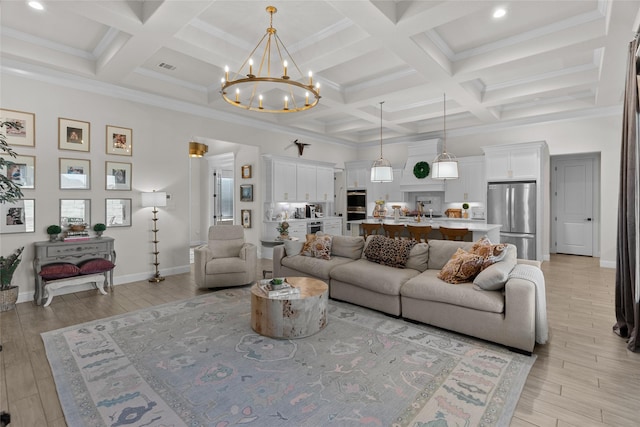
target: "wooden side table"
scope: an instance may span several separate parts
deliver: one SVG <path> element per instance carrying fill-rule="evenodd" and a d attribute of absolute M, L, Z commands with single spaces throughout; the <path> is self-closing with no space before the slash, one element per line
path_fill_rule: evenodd
<path fill-rule="evenodd" d="M 251 325 L 253 330 L 259 334 L 273 338 L 282 338 L 286 339 L 307 337 L 316 333 L 323 329 L 327 325 L 328 285 L 321 280 L 305 277 L 287 277 L 287 282 L 299 289 L 301 294 L 289 297 L 269 298 L 259 287 L 257 283 L 251 287 Z"/>

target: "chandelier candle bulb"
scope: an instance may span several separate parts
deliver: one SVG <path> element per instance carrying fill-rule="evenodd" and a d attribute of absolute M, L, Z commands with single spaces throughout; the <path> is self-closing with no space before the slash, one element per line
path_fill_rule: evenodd
<path fill-rule="evenodd" d="M 309 71 L 308 75 L 309 77 L 309 86 L 311 87 L 313 86 L 312 71 Z"/>
<path fill-rule="evenodd" d="M 225 66 L 225 81 L 229 81 L 229 67 L 227 66 Z"/>
<path fill-rule="evenodd" d="M 317 83 L 316 86 L 316 92 L 319 96 L 320 92 L 320 83 Z"/>
<path fill-rule="evenodd" d="M 254 77 L 253 72 L 253 59 L 249 59 L 249 72 L 248 77 Z"/>
<path fill-rule="evenodd" d="M 309 93 L 307 92 L 305 92 L 305 105 L 309 105 Z"/>
<path fill-rule="evenodd" d="M 235 100 L 236 103 L 240 103 L 239 99 L 239 95 L 240 91 L 237 87 L 236 91 L 236 95 Z"/>
<path fill-rule="evenodd" d="M 288 96 L 285 96 L 284 99 L 284 110 L 288 110 L 288 103 L 289 99 Z"/>
<path fill-rule="evenodd" d="M 223 78 L 221 78 L 221 87 L 225 88 L 224 87 L 224 86 L 226 82 L 227 81 Z"/>
<path fill-rule="evenodd" d="M 289 77 L 287 75 L 287 70 L 288 64 L 286 60 L 283 62 L 284 74 L 282 77 L 284 79 L 288 79 Z"/>
<path fill-rule="evenodd" d="M 259 95 L 259 109 L 263 109 L 263 103 L 262 105 L 263 97 L 262 95 Z"/>

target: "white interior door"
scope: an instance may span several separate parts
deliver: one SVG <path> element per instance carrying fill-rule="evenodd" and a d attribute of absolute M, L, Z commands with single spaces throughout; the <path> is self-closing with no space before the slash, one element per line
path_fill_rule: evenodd
<path fill-rule="evenodd" d="M 594 158 L 578 158 L 576 159 L 559 159 L 555 162 L 556 168 L 555 172 L 556 180 L 556 252 L 567 254 L 593 256 L 594 217 L 593 206 L 593 194 Z"/>

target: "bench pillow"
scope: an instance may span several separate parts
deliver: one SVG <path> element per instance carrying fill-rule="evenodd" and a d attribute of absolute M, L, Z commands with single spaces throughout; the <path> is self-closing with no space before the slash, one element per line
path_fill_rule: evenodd
<path fill-rule="evenodd" d="M 38 274 L 45 280 L 52 280 L 76 276 L 80 274 L 80 268 L 74 264 L 70 263 L 55 263 L 42 266 L 41 270 Z"/>
<path fill-rule="evenodd" d="M 101 273 L 112 270 L 115 266 L 112 262 L 106 259 L 102 258 L 98 258 L 85 261 L 79 264 L 79 270 L 81 275 Z"/>

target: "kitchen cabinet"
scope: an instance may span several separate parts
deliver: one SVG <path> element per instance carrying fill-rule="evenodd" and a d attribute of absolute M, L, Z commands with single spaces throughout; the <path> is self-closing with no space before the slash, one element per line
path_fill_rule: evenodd
<path fill-rule="evenodd" d="M 316 200 L 320 202 L 334 202 L 334 169 L 329 167 L 318 166 L 316 170 Z"/>
<path fill-rule="evenodd" d="M 332 218 L 330 219 L 325 219 L 323 222 L 323 232 L 327 234 L 334 235 L 342 235 L 342 218 Z"/>
<path fill-rule="evenodd" d="M 295 201 L 297 197 L 297 173 L 295 163 L 280 161 L 273 161 L 271 165 L 272 167 L 271 197 L 270 200 L 275 201 Z"/>
<path fill-rule="evenodd" d="M 307 221 L 288 221 L 290 226 L 289 227 L 289 236 L 299 238 L 303 243 L 306 239 L 307 229 Z"/>
<path fill-rule="evenodd" d="M 485 199 L 486 185 L 484 170 L 484 156 L 472 156 L 466 157 L 458 158 L 458 164 L 459 178 L 454 180 L 446 180 L 445 185 L 445 203 L 460 202 L 484 202 Z"/>
<path fill-rule="evenodd" d="M 541 152 L 541 147 L 539 143 L 524 143 L 522 144 L 513 144 L 502 146 L 483 147 L 485 154 L 485 165 L 487 181 L 520 180 L 534 180 L 540 178 Z"/>
<path fill-rule="evenodd" d="M 356 161 L 358 162 L 346 162 L 345 164 L 347 184 L 347 189 L 367 189 L 370 185 L 371 168 L 372 162 Z"/>
<path fill-rule="evenodd" d="M 402 192 L 400 185 L 401 185 L 403 169 L 402 168 L 393 169 L 393 181 L 386 183 L 371 183 L 371 192 L 372 200 L 383 200 L 386 202 L 404 202 L 406 193 Z"/>
<path fill-rule="evenodd" d="M 317 169 L 316 165 L 302 164 L 298 163 L 296 166 L 297 192 L 297 201 L 312 202 L 317 201 L 316 194 L 316 187 L 317 179 L 316 175 Z"/>

